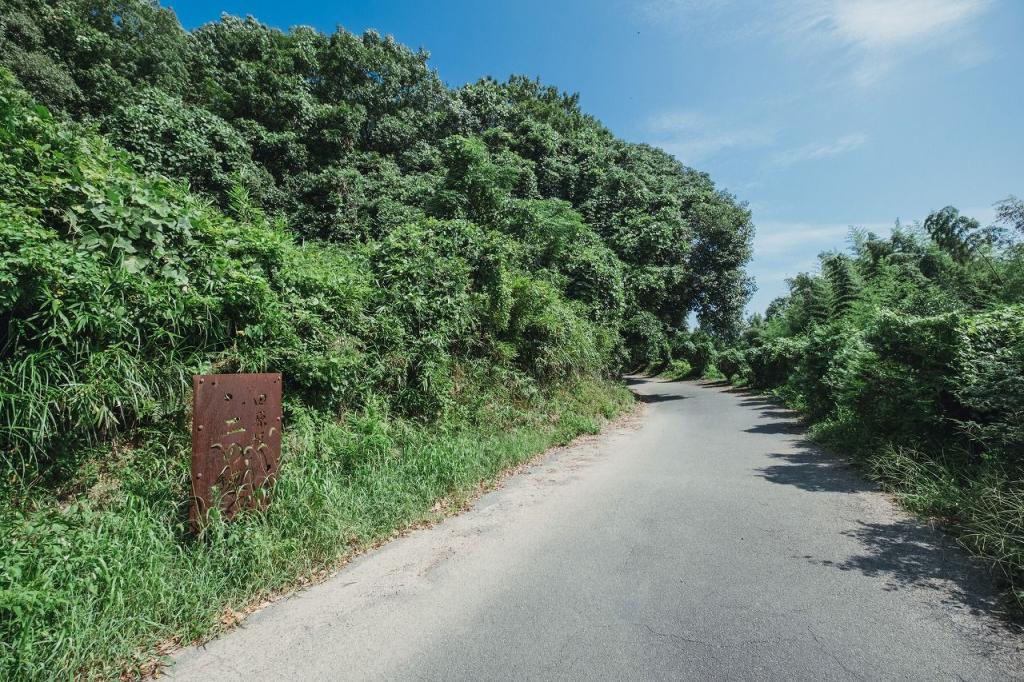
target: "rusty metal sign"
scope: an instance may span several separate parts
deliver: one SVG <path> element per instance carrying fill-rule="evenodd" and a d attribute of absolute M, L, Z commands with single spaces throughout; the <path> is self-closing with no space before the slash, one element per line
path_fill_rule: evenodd
<path fill-rule="evenodd" d="M 282 385 L 280 374 L 215 374 L 193 376 L 194 400 L 192 442 L 192 502 L 189 519 L 194 530 L 204 525 L 212 508 L 218 507 L 225 518 L 231 518 L 241 509 L 265 506 L 269 499 L 269 487 L 278 472 L 281 448 Z"/>

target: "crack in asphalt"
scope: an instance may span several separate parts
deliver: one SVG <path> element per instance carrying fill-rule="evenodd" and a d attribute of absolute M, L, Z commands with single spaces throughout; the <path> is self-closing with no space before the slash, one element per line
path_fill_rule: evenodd
<path fill-rule="evenodd" d="M 809 624 L 806 628 L 814 641 L 823 652 L 838 664 L 840 668 L 856 679 L 860 680 L 864 679 L 857 671 L 851 670 L 831 648 L 824 643 L 814 631 Z"/>

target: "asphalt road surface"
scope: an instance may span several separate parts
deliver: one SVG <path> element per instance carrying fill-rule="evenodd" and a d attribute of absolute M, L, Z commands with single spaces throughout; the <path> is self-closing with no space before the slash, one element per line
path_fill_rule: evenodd
<path fill-rule="evenodd" d="M 172 671 L 176 680 L 508 679 L 969 680 L 1024 678 L 1020 635 L 1001 624 L 989 578 L 942 533 L 910 518 L 847 465 L 807 444 L 793 414 L 757 396 L 714 385 L 631 378 L 629 382 L 645 403 L 641 412 L 598 436 L 546 456 L 478 501 L 471 510 L 364 555 L 328 581 L 269 606 L 220 639 L 180 654 Z"/>

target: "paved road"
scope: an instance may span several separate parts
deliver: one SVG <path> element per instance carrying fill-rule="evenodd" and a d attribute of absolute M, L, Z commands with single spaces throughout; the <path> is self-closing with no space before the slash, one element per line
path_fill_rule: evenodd
<path fill-rule="evenodd" d="M 493 679 L 596 679 L 975 680 L 1021 678 L 1020 638 L 1004 631 L 992 615 L 994 600 L 985 573 L 968 561 L 943 535 L 909 519 L 847 466 L 806 444 L 792 414 L 752 395 L 696 383 L 630 379 L 646 404 L 642 413 L 601 436 L 546 457 L 479 500 L 473 510 L 363 556 L 326 583 L 275 604 L 250 618 L 240 630 L 177 657 L 176 680 Z"/>

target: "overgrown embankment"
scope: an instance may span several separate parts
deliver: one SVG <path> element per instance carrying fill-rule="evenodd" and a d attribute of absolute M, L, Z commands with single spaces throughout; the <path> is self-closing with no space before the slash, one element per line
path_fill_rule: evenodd
<path fill-rule="evenodd" d="M 727 374 L 758 389 L 770 390 L 807 415 L 816 438 L 838 451 L 855 454 L 873 476 L 897 493 L 912 511 L 942 520 L 971 552 L 990 561 L 1019 605 L 1024 603 L 1024 241 L 1024 204 L 1012 197 L 999 205 L 1000 224 L 987 228 L 949 208 L 932 214 L 921 226 L 895 228 L 889 239 L 854 231 L 851 252 L 822 254 L 819 274 L 800 274 L 791 281 L 790 294 L 772 303 L 766 316 L 753 318 L 738 345 L 718 355 L 717 361 Z"/>
<path fill-rule="evenodd" d="M 436 500 L 467 495 L 482 481 L 548 446 L 594 430 L 631 402 L 625 388 L 610 380 L 623 366 L 647 364 L 693 311 L 709 330 L 732 330 L 749 292 L 750 212 L 707 178 L 657 149 L 621 141 L 579 107 L 577 97 L 519 76 L 449 88 L 427 64 L 428 57 L 379 34 L 277 29 L 229 16 L 185 32 L 171 11 L 150 1 L 0 0 L 0 83 L 0 574 L 0 677 L 104 676 L 145 667 L 159 641 L 191 639 L 218 627 L 222 617 L 426 516 Z M 190 374 L 273 370 L 284 375 L 286 433 L 281 473 L 269 511 L 246 513 L 229 526 L 214 523 L 196 538 L 187 533 Z"/>
<path fill-rule="evenodd" d="M 465 496 L 485 480 L 548 446 L 591 431 L 630 404 L 627 390 L 605 379 L 615 339 L 584 307 L 518 265 L 511 239 L 462 220 L 414 223 L 361 245 L 302 244 L 235 191 L 226 216 L 173 181 L 136 174 L 128 157 L 94 135 L 55 121 L 7 80 L 0 84 L 0 280 L 4 281 L 0 443 L 5 453 L 0 564 L 0 670 L 7 679 L 72 674 L 103 675 L 146 663 L 154 645 L 169 638 L 187 640 L 214 629 L 224 609 L 238 609 L 422 518 L 438 499 Z M 188 535 L 188 385 L 191 372 L 257 370 L 277 368 L 285 374 L 287 430 L 282 474 L 268 512 L 245 514 L 231 526 L 214 524 L 198 537 Z"/>

